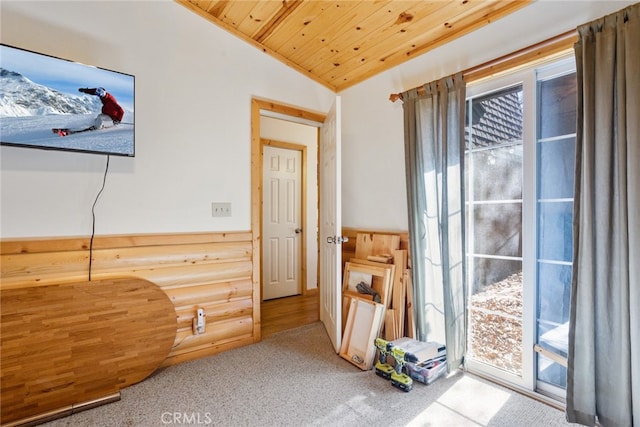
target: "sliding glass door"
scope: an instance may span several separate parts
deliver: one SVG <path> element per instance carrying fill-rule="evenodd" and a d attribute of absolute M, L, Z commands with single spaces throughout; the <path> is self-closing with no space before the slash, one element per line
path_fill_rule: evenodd
<path fill-rule="evenodd" d="M 467 93 L 465 176 L 468 294 L 468 351 L 465 363 L 468 369 L 529 390 L 541 388 L 554 395 L 560 395 L 565 385 L 561 361 L 567 338 L 561 334 L 568 318 L 568 295 L 571 267 L 573 168 L 575 148 L 575 75 L 571 72 L 572 60 L 538 69 L 525 70 L 469 87 Z"/>
<path fill-rule="evenodd" d="M 523 249 L 527 243 L 523 228 L 523 192 L 524 142 L 526 133 L 525 86 L 521 78 L 511 81 L 494 81 L 482 91 L 471 89 L 467 104 L 466 163 L 466 183 L 468 303 L 468 341 L 467 366 L 507 381 L 521 384 L 523 375 Z"/>
<path fill-rule="evenodd" d="M 537 248 L 536 267 L 537 289 L 536 332 L 537 367 L 538 389 L 554 395 L 563 396 L 566 385 L 566 363 L 568 340 L 569 302 L 572 272 L 573 234 L 572 230 L 575 157 L 577 92 L 575 72 L 560 65 L 538 71 L 537 93 L 538 115 L 536 150 L 537 154 L 536 174 L 537 178 Z"/>

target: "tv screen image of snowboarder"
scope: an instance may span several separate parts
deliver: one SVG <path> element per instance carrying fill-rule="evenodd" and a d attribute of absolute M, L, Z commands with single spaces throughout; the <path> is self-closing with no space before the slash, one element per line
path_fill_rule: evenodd
<path fill-rule="evenodd" d="M 1 145 L 107 154 L 133 157 L 135 153 L 135 117 L 134 113 L 135 77 L 128 74 L 87 65 L 6 45 L 0 43 L 0 139 Z"/>

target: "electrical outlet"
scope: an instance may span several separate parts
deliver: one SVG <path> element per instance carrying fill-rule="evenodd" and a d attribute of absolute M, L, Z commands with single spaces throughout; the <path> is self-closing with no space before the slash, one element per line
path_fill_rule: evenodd
<path fill-rule="evenodd" d="M 205 332 L 206 323 L 205 318 L 206 316 L 203 309 L 202 308 L 198 308 L 192 324 L 193 334 L 196 335 L 201 334 Z"/>
<path fill-rule="evenodd" d="M 212 216 L 215 217 L 230 217 L 231 215 L 231 203 L 229 202 L 212 202 L 211 207 L 212 205 Z"/>

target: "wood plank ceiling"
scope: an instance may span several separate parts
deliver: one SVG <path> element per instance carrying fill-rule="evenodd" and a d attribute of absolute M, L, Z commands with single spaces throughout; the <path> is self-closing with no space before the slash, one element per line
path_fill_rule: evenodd
<path fill-rule="evenodd" d="M 418 0 L 357 0 L 335 1 L 309 0 L 175 0 L 179 3 L 334 91 L 338 92 L 490 23 L 529 4 L 533 0 Z"/>

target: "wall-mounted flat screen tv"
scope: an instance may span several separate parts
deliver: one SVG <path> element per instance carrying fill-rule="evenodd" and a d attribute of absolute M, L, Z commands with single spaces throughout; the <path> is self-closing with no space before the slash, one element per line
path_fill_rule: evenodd
<path fill-rule="evenodd" d="M 133 157 L 135 153 L 135 122 L 134 117 L 135 79 L 132 75 L 80 63 L 7 45 L 0 43 L 0 141 L 2 145 L 53 150 L 62 150 Z"/>

